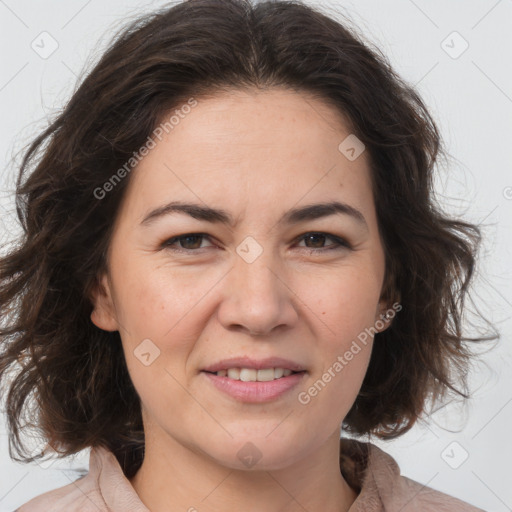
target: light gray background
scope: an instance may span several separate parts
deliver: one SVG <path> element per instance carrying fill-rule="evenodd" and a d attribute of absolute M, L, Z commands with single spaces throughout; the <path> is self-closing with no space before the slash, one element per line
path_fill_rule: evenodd
<path fill-rule="evenodd" d="M 460 498 L 486 510 L 499 512 L 512 510 L 512 485 L 510 426 L 512 422 L 512 350 L 511 346 L 512 276 L 510 268 L 512 241 L 512 179 L 510 149 L 512 142 L 512 0 L 475 0 L 310 1 L 311 5 L 322 5 L 326 12 L 348 14 L 369 40 L 382 49 L 396 69 L 407 81 L 416 85 L 439 125 L 454 162 L 448 169 L 439 171 L 438 189 L 447 208 L 473 222 L 484 223 L 485 240 L 475 288 L 476 305 L 500 328 L 502 337 L 496 349 L 482 356 L 470 379 L 474 398 L 465 405 L 451 403 L 395 441 L 375 442 L 396 459 L 403 474 L 426 485 Z M 96 61 L 115 28 L 137 15 L 166 4 L 162 2 L 78 0 L 37 2 L 24 0 L 0 0 L 0 33 L 1 51 L 0 88 L 0 155 L 1 161 L 0 238 L 16 232 L 11 217 L 14 207 L 11 191 L 16 167 L 13 156 L 47 125 L 47 119 L 70 98 L 78 77 Z M 67 484 L 78 477 L 69 468 L 88 468 L 88 450 L 69 460 L 55 462 L 48 467 L 15 463 L 9 459 L 5 424 L 0 423 L 0 512 L 10 512 L 36 495 Z M 42 50 L 51 48 L 49 36 L 39 35 L 46 30 L 58 43 L 57 51 L 44 59 L 30 47 L 33 42 Z M 466 40 L 468 49 L 459 55 Z"/>

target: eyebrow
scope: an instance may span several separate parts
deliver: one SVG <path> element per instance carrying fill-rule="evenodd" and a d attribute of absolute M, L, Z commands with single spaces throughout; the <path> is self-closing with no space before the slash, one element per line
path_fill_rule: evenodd
<path fill-rule="evenodd" d="M 233 227 L 236 223 L 233 217 L 227 212 L 221 209 L 217 209 L 193 203 L 187 203 L 179 201 L 173 201 L 165 205 L 157 208 L 148 213 L 140 224 L 145 226 L 150 224 L 158 218 L 175 213 L 183 213 L 195 219 L 213 223 L 220 223 Z M 309 220 L 313 220 L 333 215 L 345 215 L 349 216 L 368 229 L 368 225 L 362 213 L 351 205 L 337 201 L 313 204 L 289 210 L 279 219 L 278 224 L 294 224 Z"/>

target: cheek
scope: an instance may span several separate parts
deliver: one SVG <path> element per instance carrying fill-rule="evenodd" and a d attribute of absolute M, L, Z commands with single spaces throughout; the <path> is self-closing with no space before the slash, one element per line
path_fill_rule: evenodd
<path fill-rule="evenodd" d="M 331 275 L 323 286 L 303 288 L 302 296 L 307 297 L 307 303 L 319 322 L 325 326 L 325 337 L 330 345 L 334 345 L 341 349 L 350 340 L 354 338 L 366 328 L 373 326 L 380 293 L 380 283 L 371 278 L 370 274 L 366 275 L 352 271 L 340 272 L 335 275 Z"/>
<path fill-rule="evenodd" d="M 159 267 L 152 269 L 141 266 L 126 272 L 124 280 L 118 274 L 118 283 L 122 283 L 117 290 L 118 314 L 123 328 L 122 339 L 129 370 L 137 387 L 148 390 L 155 386 L 156 375 L 160 375 L 163 380 L 168 383 L 170 378 L 166 370 L 181 380 L 187 359 L 202 331 L 208 316 L 204 309 L 208 292 L 218 279 L 201 278 L 186 271 L 178 273 L 173 269 Z M 150 367 L 144 367 L 137 357 L 147 352 L 151 354 L 150 359 L 155 358 Z M 154 376 L 150 379 L 145 378 L 150 372 Z"/>
<path fill-rule="evenodd" d="M 370 328 L 374 326 L 376 307 L 379 297 L 380 290 L 375 280 L 371 279 L 369 274 L 362 274 L 354 271 L 341 273 L 334 279 L 330 279 L 328 288 L 316 288 L 314 293 L 309 295 L 309 303 L 314 314 L 314 320 L 319 330 L 316 342 L 322 362 L 322 367 L 315 379 L 314 388 L 306 390 L 309 397 L 313 397 L 316 393 L 324 395 L 318 402 L 318 406 L 328 408 L 332 407 L 345 415 L 357 396 L 368 367 L 373 341 L 373 332 Z"/>
<path fill-rule="evenodd" d="M 298 396 L 299 410 L 303 415 L 305 423 L 318 432 L 333 431 L 339 427 L 353 405 L 356 399 L 367 371 L 371 350 L 371 343 L 362 344 L 352 352 L 350 342 L 342 349 L 342 344 L 338 344 L 338 350 L 333 350 L 331 354 L 326 357 L 323 367 L 320 372 L 313 376 L 301 390 Z M 348 359 L 346 355 L 347 351 L 351 354 Z"/>
<path fill-rule="evenodd" d="M 172 390 L 175 401 L 179 401 L 181 396 L 181 388 L 175 381 L 183 381 L 184 363 L 197 337 L 197 330 L 202 328 L 200 322 L 194 314 L 193 305 L 199 300 L 196 296 L 199 287 L 190 286 L 181 290 L 178 283 L 164 272 L 136 272 L 132 270 L 118 281 L 121 285 L 118 289 L 118 309 L 123 329 L 122 342 L 129 374 L 138 393 L 149 408 L 159 407 Z"/>
<path fill-rule="evenodd" d="M 119 284 L 116 289 L 117 301 L 117 310 L 126 329 L 133 336 L 139 336 L 160 338 L 193 308 L 194 295 L 198 290 L 190 280 L 175 276 L 173 272 L 158 268 L 149 268 L 141 262 L 134 261 L 129 265 L 121 266 L 116 279 Z"/>

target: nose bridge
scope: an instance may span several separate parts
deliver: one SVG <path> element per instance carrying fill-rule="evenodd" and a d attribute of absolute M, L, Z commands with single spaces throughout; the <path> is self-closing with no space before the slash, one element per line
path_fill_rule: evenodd
<path fill-rule="evenodd" d="M 264 247 L 252 237 L 247 237 L 236 249 L 234 266 L 228 276 L 229 282 L 227 288 L 227 292 L 219 312 L 220 321 L 227 327 L 235 325 L 243 327 L 251 333 L 267 333 L 279 325 L 292 323 L 296 318 L 295 310 L 291 301 L 290 293 L 279 274 L 280 265 L 270 247 Z"/>
<path fill-rule="evenodd" d="M 257 300 L 262 296 L 267 298 L 267 302 L 272 300 L 276 300 L 280 294 L 278 289 L 280 288 L 280 280 L 276 277 L 277 273 L 274 269 L 277 267 L 275 259 L 271 253 L 271 249 L 268 249 L 253 261 L 249 261 L 238 255 L 234 270 L 235 276 L 240 282 L 240 291 L 246 296 L 252 298 L 252 300 Z"/>

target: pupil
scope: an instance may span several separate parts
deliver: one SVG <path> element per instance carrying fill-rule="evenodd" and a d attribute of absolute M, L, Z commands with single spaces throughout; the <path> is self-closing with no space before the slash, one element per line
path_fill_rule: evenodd
<path fill-rule="evenodd" d="M 196 243 L 199 239 L 199 247 L 200 245 L 200 235 L 191 235 L 186 237 L 185 237 L 181 240 L 181 244 L 182 246 L 187 244 L 187 241 L 196 239 Z M 192 244 L 194 246 L 192 247 L 184 247 L 187 248 L 197 248 L 197 243 L 196 245 Z"/>
<path fill-rule="evenodd" d="M 309 236 L 305 239 L 308 240 L 314 239 L 319 237 L 321 241 L 325 238 L 325 235 L 319 234 L 314 234 L 310 235 L 307 235 Z M 314 245 L 314 247 L 317 247 L 317 245 Z M 320 242 L 320 246 L 322 245 Z"/>

